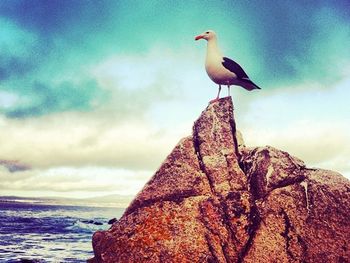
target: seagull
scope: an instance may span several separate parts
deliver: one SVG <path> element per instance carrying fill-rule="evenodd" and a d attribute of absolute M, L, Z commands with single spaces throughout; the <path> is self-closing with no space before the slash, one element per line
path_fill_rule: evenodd
<path fill-rule="evenodd" d="M 262 89 L 252 81 L 250 79 L 240 65 L 231 59 L 223 56 L 218 46 L 216 32 L 209 30 L 195 37 L 195 40 L 203 39 L 207 40 L 207 51 L 205 65 L 206 71 L 208 75 L 212 81 L 219 85 L 218 93 L 216 98 L 209 102 L 212 102 L 218 101 L 221 89 L 221 85 L 227 85 L 228 89 L 228 94 L 230 97 L 230 85 L 235 85 L 240 86 L 250 91 L 256 89 Z"/>

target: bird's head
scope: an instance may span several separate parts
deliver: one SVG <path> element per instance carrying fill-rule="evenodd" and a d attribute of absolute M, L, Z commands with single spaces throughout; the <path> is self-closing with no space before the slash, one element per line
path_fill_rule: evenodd
<path fill-rule="evenodd" d="M 216 36 L 215 32 L 211 30 L 208 30 L 199 35 L 195 37 L 195 40 L 204 39 L 208 41 L 211 39 L 216 38 Z"/>

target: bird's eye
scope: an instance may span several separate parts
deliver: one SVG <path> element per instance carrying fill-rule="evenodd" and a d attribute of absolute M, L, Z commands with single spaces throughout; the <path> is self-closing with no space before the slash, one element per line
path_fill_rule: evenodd
<path fill-rule="evenodd" d="M 209 34 L 209 31 L 207 31 L 206 34 Z"/>

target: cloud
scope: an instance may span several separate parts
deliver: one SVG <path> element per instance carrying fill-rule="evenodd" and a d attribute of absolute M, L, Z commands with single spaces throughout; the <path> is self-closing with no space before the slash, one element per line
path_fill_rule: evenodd
<path fill-rule="evenodd" d="M 312 31 L 306 43 L 307 47 L 303 53 L 299 54 L 289 54 L 286 58 L 287 63 L 290 65 L 297 74 L 298 78 L 311 81 L 317 81 L 326 87 L 333 83 L 334 81 L 338 81 L 349 74 L 349 70 L 348 66 L 350 58 L 350 52 L 346 43 L 350 43 L 350 34 L 349 21 L 341 16 L 339 14 L 333 7 L 327 7 L 325 6 L 314 11 L 309 19 L 312 21 Z"/>
<path fill-rule="evenodd" d="M 76 74 L 71 74 L 62 75 L 61 71 L 49 79 L 40 75 L 33 75 L 31 80 L 20 80 L 2 85 L 4 91 L 0 92 L 0 101 L 6 102 L 0 106 L 0 112 L 4 113 L 8 118 L 22 118 L 35 117 L 60 112 L 75 111 L 86 112 L 99 110 L 114 111 L 114 115 L 120 119 L 127 118 L 131 116 L 142 116 L 156 103 L 171 100 L 182 96 L 181 86 L 184 82 L 180 74 L 181 70 L 189 66 L 180 64 L 175 55 L 160 48 L 157 53 L 153 52 L 140 56 L 132 55 L 110 56 L 102 59 L 94 64 L 90 64 L 85 67 L 75 69 Z M 172 69 L 176 64 L 177 70 Z M 162 60 L 158 59 L 161 54 Z"/>
<path fill-rule="evenodd" d="M 202 102 L 207 103 L 204 85 L 192 86 L 200 80 L 194 70 L 193 56 L 186 53 L 176 54 L 158 48 L 156 52 L 152 52 L 143 56 L 114 56 L 106 58 L 95 65 L 89 66 L 84 74 L 61 86 L 48 86 L 40 85 L 28 88 L 28 92 L 22 91 L 22 96 L 7 92 L 0 93 L 0 99 L 6 102 L 1 110 L 6 114 L 0 118 L 1 133 L 0 138 L 1 143 L 0 156 L 25 162 L 37 169 L 46 169 L 63 166 L 82 167 L 93 165 L 124 168 L 133 170 L 146 169 L 155 170 L 179 139 L 190 133 L 192 122 L 203 107 L 198 96 L 205 98 Z M 90 83 L 84 82 L 84 75 L 95 81 Z M 198 105 L 198 112 L 188 110 L 196 104 Z M 156 59 L 162 53 L 162 61 Z M 196 98 L 195 102 L 190 98 Z M 23 94 L 27 94 L 27 99 Z"/>
<path fill-rule="evenodd" d="M 108 58 L 99 65 L 92 69 L 94 77 L 101 88 L 109 93 L 109 98 L 108 105 L 104 105 L 104 109 L 113 111 L 118 117 L 120 119 L 128 118 L 132 115 L 140 117 L 144 115 L 150 108 L 154 104 L 172 99 L 176 96 L 174 93 L 174 85 L 170 82 L 167 87 L 161 83 L 163 73 L 161 69 L 152 63 L 149 59 L 141 58 L 131 57 L 118 57 Z"/>
<path fill-rule="evenodd" d="M 95 81 L 81 73 L 79 78 L 75 72 L 81 71 L 78 66 L 73 73 L 67 74 L 71 67 L 64 68 L 60 60 L 53 59 L 53 57 L 61 54 L 59 45 L 54 46 L 59 49 L 54 50 L 47 56 L 45 56 L 45 50 L 50 48 L 42 44 L 43 39 L 36 33 L 27 30 L 10 20 L 5 18 L 0 18 L 0 25 L 3 29 L 0 39 L 0 87 L 2 91 L 0 93 L 0 101 L 5 103 L 0 104 L 0 113 L 4 113 L 8 118 L 23 118 L 39 116 L 56 112 L 73 110 L 84 111 L 89 110 L 99 105 L 105 94 L 103 90 L 99 89 Z"/>
<path fill-rule="evenodd" d="M 37 39 L 36 35 L 23 29 L 14 23 L 10 20 L 0 17 L 0 27 L 2 28 L 2 32 L 0 38 L 0 82 L 8 79 L 22 77 L 26 74 L 30 73 L 35 67 L 35 59 L 33 59 L 33 53 L 37 46 Z"/>
<path fill-rule="evenodd" d="M 249 146 L 266 145 L 270 145 L 290 153 L 306 162 L 307 166 L 312 167 L 317 167 L 337 171 L 350 178 L 350 167 L 348 164 L 350 153 L 350 147 L 349 143 L 350 139 L 349 133 L 350 129 L 350 125 L 346 123 L 331 123 L 325 122 L 321 123 L 316 121 L 303 121 L 301 122 L 293 122 L 284 128 L 279 129 L 273 128 L 264 128 L 259 131 L 248 131 L 244 136 Z"/>
<path fill-rule="evenodd" d="M 6 160 L 0 160 L 0 166 L 7 168 L 7 169 L 10 173 L 14 173 L 14 172 L 30 170 L 31 169 L 30 166 L 27 165 L 19 162 L 20 161 Z"/>
<path fill-rule="evenodd" d="M 344 77 L 342 70 L 344 64 L 350 60 L 350 53 L 348 45 L 350 41 L 349 26 L 349 15 L 345 13 L 346 7 L 345 2 L 339 1 L 335 2 L 321 1 L 310 3 L 287 1 L 272 5 L 267 5 L 262 2 L 256 2 L 236 1 L 227 5 L 230 12 L 238 12 L 227 21 L 228 26 L 224 27 L 226 32 L 219 37 L 227 43 L 231 43 L 227 52 L 235 59 L 244 66 L 249 76 L 258 80 L 262 87 L 269 89 L 278 88 L 284 84 L 298 84 L 300 80 L 313 82 L 320 80 L 325 86 Z M 243 29 L 241 33 L 237 28 Z"/>
<path fill-rule="evenodd" d="M 136 194 L 151 176 L 153 172 L 147 171 L 133 171 L 115 168 L 97 167 L 91 166 L 77 169 L 73 167 L 58 167 L 45 170 L 36 169 L 38 170 L 17 172 L 15 176 L 7 171 L 0 169 L 0 191 L 3 194 L 11 194 L 12 192 L 21 191 L 27 195 L 33 195 L 34 192 L 38 196 L 43 196 L 54 193 L 58 196 L 69 197 L 85 197 L 104 194 L 105 195 L 114 193 L 125 194 Z"/>
<path fill-rule="evenodd" d="M 265 94 L 251 103 L 249 107 L 244 108 L 246 112 L 239 113 L 237 120 L 238 127 L 242 132 L 248 146 L 270 145 L 286 151 L 302 159 L 310 166 L 314 166 L 337 171 L 342 173 L 350 178 L 350 170 L 347 164 L 350 156 L 350 114 L 350 106 L 347 99 L 350 96 L 349 91 L 350 78 L 348 77 L 340 81 L 335 83 L 326 89 L 320 87 L 318 83 L 304 84 L 294 87 L 293 86 L 278 90 L 273 90 Z"/>
<path fill-rule="evenodd" d="M 11 20 L 0 16 L 0 24 L 2 28 L 2 32 L 0 40 L 1 49 L 2 55 L 7 54 L 11 56 L 20 57 L 26 57 L 31 55 L 32 48 L 36 46 L 38 39 L 36 35 L 24 29 Z"/>
<path fill-rule="evenodd" d="M 249 145 L 272 144 L 304 159 L 310 164 L 337 169 L 343 172 L 349 170 L 346 160 L 349 127 L 345 124 L 350 117 L 348 101 L 349 51 L 346 45 L 349 41 L 349 17 L 345 15 L 346 5 L 341 2 L 329 3 L 322 1 L 312 4 L 288 3 L 272 5 L 242 2 L 216 2 L 203 4 L 202 2 L 158 4 L 156 0 L 143 4 L 124 1 L 43 1 L 3 1 L 0 5 L 0 25 L 2 32 L 0 36 L 0 159 L 17 160 L 29 164 L 34 169 L 12 173 L 0 165 L 2 192 L 7 188 L 14 192 L 49 189 L 62 194 L 69 190 L 77 195 L 89 191 L 126 191 L 139 183 L 157 168 L 181 137 L 190 134 L 193 121 L 216 93 L 218 88 L 206 75 L 204 68 L 205 43 L 195 43 L 192 36 L 211 27 L 219 32 L 220 43 L 225 53 L 241 63 L 253 80 L 262 87 L 262 91 L 249 93 L 238 88 L 233 91 L 236 121 Z"/>
<path fill-rule="evenodd" d="M 11 120 L 3 118 L 0 122 L 2 127 L 7 127 L 0 133 L 0 141 L 2 145 L 0 152 L 0 156 L 5 156 L 9 159 L 16 159 L 29 164 L 34 168 L 46 168 L 61 166 L 83 167 L 90 165 L 125 168 L 133 170 L 146 169 L 155 170 L 171 149 L 181 137 L 182 131 L 170 131 L 162 132 L 155 126 L 145 121 L 114 122 L 109 116 L 97 115 L 96 119 L 82 114 L 67 114 L 54 115 L 25 121 Z"/>
<path fill-rule="evenodd" d="M 105 99 L 106 94 L 96 84 L 93 80 L 85 80 L 81 83 L 63 82 L 56 86 L 42 83 L 36 82 L 19 91 L 8 93 L 19 98 L 10 106 L 0 107 L 0 112 L 4 113 L 7 118 L 20 118 L 35 117 L 56 112 L 73 111 L 89 111 L 100 105 Z"/>
<path fill-rule="evenodd" d="M 13 107 L 13 105 L 17 104 L 19 99 L 17 95 L 10 92 L 0 90 L 0 102 L 1 108 L 3 108 L 4 109 Z"/>
<path fill-rule="evenodd" d="M 0 54 L 0 81 L 9 79 L 15 77 L 19 77 L 24 75 L 32 70 L 34 66 L 27 59 L 6 54 L 7 55 Z"/>

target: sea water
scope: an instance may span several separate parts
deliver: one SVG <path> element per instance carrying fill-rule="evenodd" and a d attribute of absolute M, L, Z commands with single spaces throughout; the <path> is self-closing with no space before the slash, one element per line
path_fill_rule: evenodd
<path fill-rule="evenodd" d="M 107 221 L 112 218 L 119 218 L 125 209 L 78 206 L 46 205 L 32 203 L 0 202 L 0 262 L 12 263 L 13 262 L 24 262 L 28 260 L 35 262 L 84 262 L 93 256 L 92 247 L 92 234 L 98 230 L 107 230 L 110 226 Z"/>

